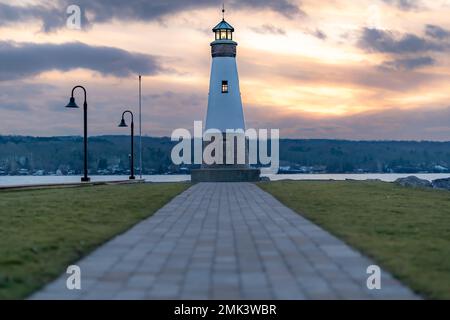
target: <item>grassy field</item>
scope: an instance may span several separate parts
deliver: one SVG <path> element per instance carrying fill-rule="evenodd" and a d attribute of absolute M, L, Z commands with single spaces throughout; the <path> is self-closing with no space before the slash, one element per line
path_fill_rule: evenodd
<path fill-rule="evenodd" d="M 439 299 L 450 299 L 450 192 L 443 191 L 403 188 L 390 183 L 374 182 L 334 182 L 285 181 L 281 182 L 260 183 L 259 186 L 273 195 L 288 206 L 368 255 L 413 289 L 425 297 Z"/>
<path fill-rule="evenodd" d="M 64 271 L 67 266 L 115 235 L 126 230 L 139 221 L 151 215 L 173 197 L 187 188 L 189 184 L 181 183 L 166 184 L 143 184 L 50 189 L 23 191 L 0 191 L 0 299 L 23 298 Z"/>

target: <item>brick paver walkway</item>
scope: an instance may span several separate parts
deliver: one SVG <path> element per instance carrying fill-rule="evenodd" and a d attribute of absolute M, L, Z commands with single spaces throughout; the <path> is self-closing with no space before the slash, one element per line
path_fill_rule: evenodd
<path fill-rule="evenodd" d="M 67 290 L 65 283 L 68 275 L 64 274 L 30 298 L 36 299 L 312 299 L 397 298 L 402 299 L 417 298 L 411 291 L 382 270 L 381 290 L 368 290 L 366 286 L 366 269 L 372 262 L 324 230 L 287 208 L 267 193 L 250 183 L 201 183 L 193 186 L 162 208 L 153 216 L 141 222 L 128 231 L 111 240 L 77 263 L 81 269 L 81 290 Z"/>

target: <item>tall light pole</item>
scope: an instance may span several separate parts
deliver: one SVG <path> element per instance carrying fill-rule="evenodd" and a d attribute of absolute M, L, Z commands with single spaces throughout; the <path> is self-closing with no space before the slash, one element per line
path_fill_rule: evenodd
<path fill-rule="evenodd" d="M 132 112 L 128 110 L 127 110 L 123 112 L 121 122 L 120 121 L 119 127 L 127 127 L 127 125 L 124 118 L 125 114 L 128 113 L 131 115 L 131 153 L 130 170 L 130 174 L 129 178 L 130 180 L 134 180 L 135 179 L 134 172 L 134 117 Z"/>
<path fill-rule="evenodd" d="M 69 103 L 64 107 L 69 108 L 79 108 L 75 101 L 74 94 L 74 90 L 78 88 L 82 89 L 84 92 L 84 102 L 83 106 L 84 114 L 84 175 L 81 179 L 82 182 L 88 182 L 91 180 L 88 176 L 88 161 L 87 140 L 87 96 L 86 89 L 82 86 L 78 85 L 73 88 L 72 91 Z"/>
<path fill-rule="evenodd" d="M 142 179 L 142 135 L 142 119 L 141 100 L 141 75 L 139 75 L 139 159 L 140 165 L 139 163 L 140 173 L 140 179 Z"/>

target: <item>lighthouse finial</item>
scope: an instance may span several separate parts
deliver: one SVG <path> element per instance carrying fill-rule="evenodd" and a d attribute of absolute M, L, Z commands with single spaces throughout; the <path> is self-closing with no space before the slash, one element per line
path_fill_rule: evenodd
<path fill-rule="evenodd" d="M 223 2 L 222 11 L 223 19 L 224 21 L 225 7 Z"/>

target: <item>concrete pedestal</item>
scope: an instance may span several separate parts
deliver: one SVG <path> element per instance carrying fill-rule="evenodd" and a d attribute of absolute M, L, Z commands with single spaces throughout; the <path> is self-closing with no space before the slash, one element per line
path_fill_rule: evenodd
<path fill-rule="evenodd" d="M 220 167 L 216 168 L 205 168 L 195 169 L 191 170 L 191 180 L 193 183 L 204 182 L 255 182 L 260 180 L 260 170 L 252 168 L 226 167 Z"/>

